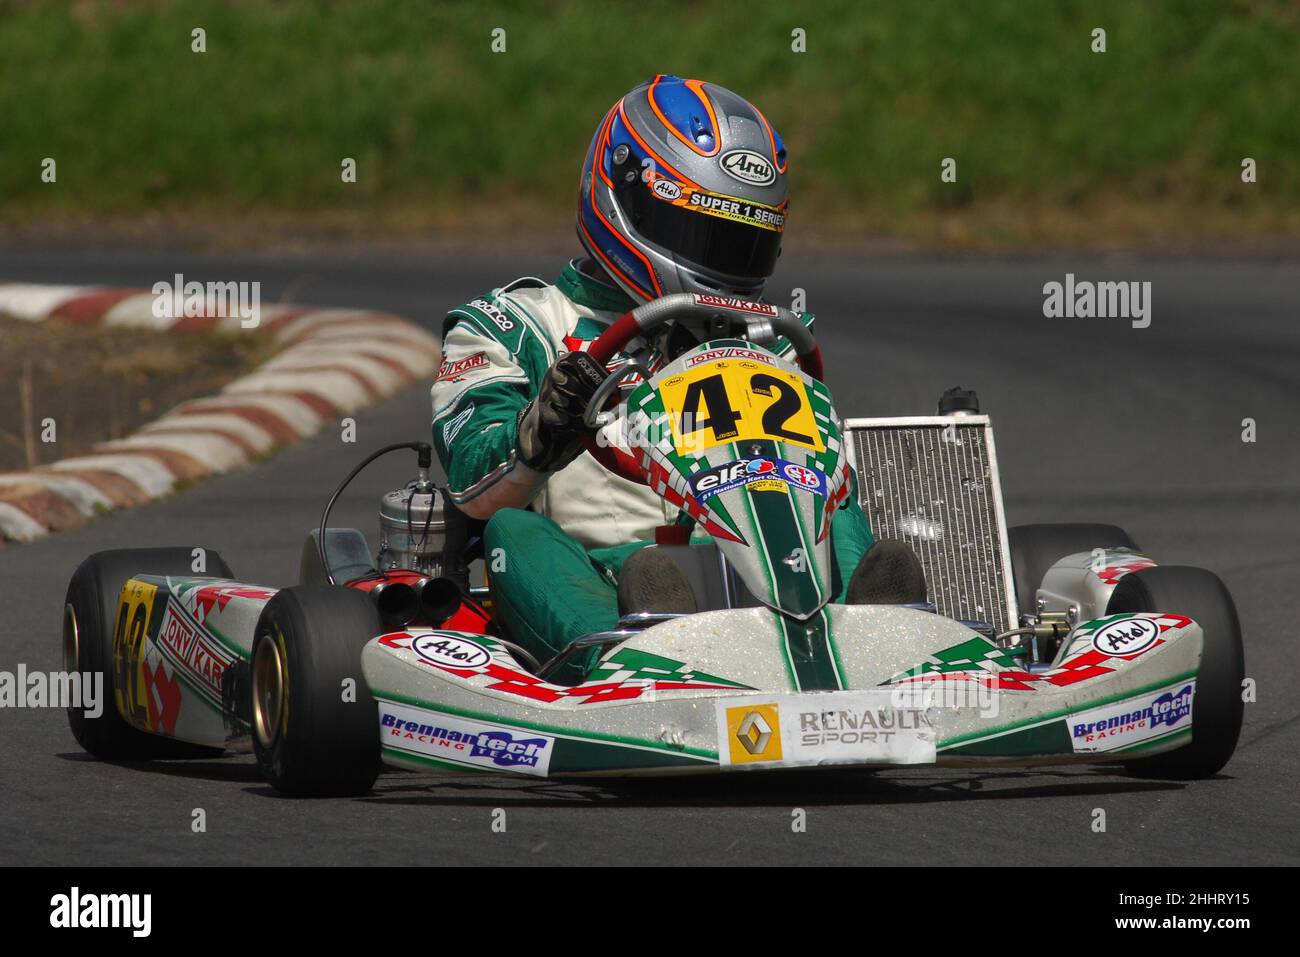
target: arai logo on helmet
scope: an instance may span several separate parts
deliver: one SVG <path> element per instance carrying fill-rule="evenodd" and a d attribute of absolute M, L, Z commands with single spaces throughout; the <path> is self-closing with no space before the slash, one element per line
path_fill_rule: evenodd
<path fill-rule="evenodd" d="M 420 635 L 413 639 L 411 647 L 421 658 L 441 668 L 460 669 L 471 669 L 483 667 L 490 661 L 490 654 L 487 649 L 475 642 L 448 632 L 434 632 Z"/>
<path fill-rule="evenodd" d="M 659 178 L 654 181 L 652 188 L 655 194 L 660 198 L 664 200 L 671 201 L 677 200 L 681 195 L 682 191 L 680 186 L 676 183 L 670 180 Z"/>
<path fill-rule="evenodd" d="M 1098 630 L 1093 636 L 1093 644 L 1096 650 L 1113 657 L 1132 657 L 1146 650 L 1154 644 L 1160 633 L 1159 627 L 1154 621 L 1144 618 L 1125 618 L 1111 623 Z"/>
<path fill-rule="evenodd" d="M 720 164 L 724 172 L 736 180 L 749 184 L 759 186 L 771 185 L 776 179 L 776 168 L 761 155 L 751 150 L 737 149 L 728 152 L 721 157 Z"/>

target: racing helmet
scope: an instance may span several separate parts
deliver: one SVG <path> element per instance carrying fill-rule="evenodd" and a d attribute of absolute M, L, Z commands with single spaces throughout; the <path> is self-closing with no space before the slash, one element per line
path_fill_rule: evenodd
<path fill-rule="evenodd" d="M 622 97 L 604 117 L 592 141 L 581 172 L 577 232 L 586 250 L 625 291 L 640 301 L 680 292 L 733 295 L 756 299 L 774 268 L 779 253 L 787 206 L 787 154 L 783 141 L 755 106 L 729 90 L 708 82 L 659 74 Z"/>

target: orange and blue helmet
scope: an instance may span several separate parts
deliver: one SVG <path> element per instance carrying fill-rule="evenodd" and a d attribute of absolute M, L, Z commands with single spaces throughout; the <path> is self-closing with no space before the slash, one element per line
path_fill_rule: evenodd
<path fill-rule="evenodd" d="M 577 230 L 587 251 L 621 287 L 637 299 L 648 300 L 679 292 L 720 293 L 755 298 L 760 294 L 778 258 L 787 207 L 787 152 L 781 139 L 757 107 L 727 89 L 702 81 L 660 74 L 624 95 L 604 117 L 591 143 L 581 174 Z"/>

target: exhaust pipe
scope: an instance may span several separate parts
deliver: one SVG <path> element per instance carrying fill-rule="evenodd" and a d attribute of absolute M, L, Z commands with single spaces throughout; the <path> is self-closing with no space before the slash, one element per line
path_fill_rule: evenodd
<path fill-rule="evenodd" d="M 446 577 L 426 578 L 417 583 L 414 590 L 419 602 L 419 618 L 434 627 L 440 626 L 460 608 L 463 600 L 463 594 L 460 587 L 453 579 Z"/>
<path fill-rule="evenodd" d="M 378 584 L 368 593 L 378 610 L 385 627 L 395 629 L 404 628 L 420 613 L 421 603 L 414 588 L 406 583 L 398 581 L 386 581 Z"/>

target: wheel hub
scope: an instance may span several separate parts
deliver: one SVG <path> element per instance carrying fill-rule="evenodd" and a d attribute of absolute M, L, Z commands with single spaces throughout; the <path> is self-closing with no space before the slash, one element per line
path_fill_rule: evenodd
<path fill-rule="evenodd" d="M 254 729 L 258 742 L 263 748 L 270 749 L 278 736 L 284 713 L 285 685 L 284 663 L 278 642 L 269 636 L 258 643 L 253 663 L 252 686 L 253 720 Z"/>
<path fill-rule="evenodd" d="M 75 611 L 71 603 L 67 603 L 65 607 L 62 631 L 62 647 L 64 671 L 68 673 L 80 671 L 79 663 L 80 659 L 79 628 Z"/>

